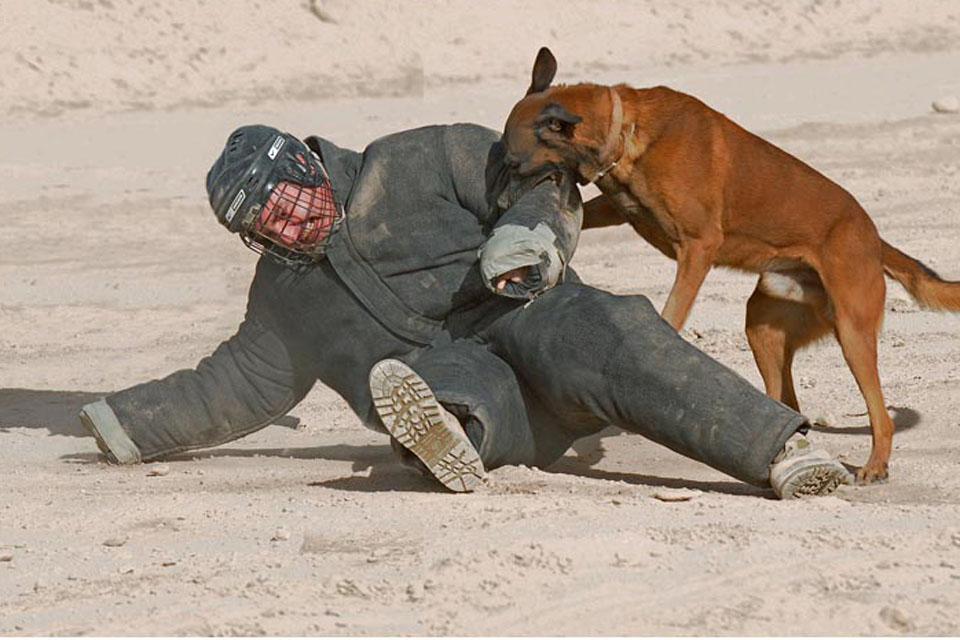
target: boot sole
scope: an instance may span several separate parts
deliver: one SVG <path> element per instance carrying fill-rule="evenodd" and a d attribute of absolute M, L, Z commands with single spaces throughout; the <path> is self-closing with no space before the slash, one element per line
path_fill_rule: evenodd
<path fill-rule="evenodd" d="M 377 363 L 370 372 L 369 381 L 375 408 L 389 433 L 402 445 L 419 458 L 438 481 L 453 492 L 471 492 L 484 477 L 484 468 L 478 452 L 466 436 L 459 424 L 448 424 L 449 418 L 425 381 L 406 364 L 398 360 L 388 359 Z"/>
<path fill-rule="evenodd" d="M 787 469 L 785 473 L 785 478 L 778 493 L 782 499 L 792 499 L 813 496 L 820 496 L 829 494 L 836 490 L 840 485 L 848 483 L 850 474 L 837 462 L 831 460 L 818 463 L 803 461 L 796 470 Z"/>

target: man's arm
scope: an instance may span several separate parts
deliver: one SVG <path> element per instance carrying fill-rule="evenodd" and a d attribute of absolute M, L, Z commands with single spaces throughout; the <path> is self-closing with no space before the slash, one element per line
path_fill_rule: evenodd
<path fill-rule="evenodd" d="M 575 250 L 582 221 L 582 202 L 574 180 L 563 174 L 545 175 L 518 182 L 512 181 L 505 160 L 505 151 L 497 133 L 475 125 L 457 125 L 446 129 L 445 144 L 455 192 L 461 205 L 475 212 L 480 220 L 487 223 L 490 233 L 487 241 L 480 250 L 481 270 L 486 285 L 494 292 L 511 297 L 530 298 L 555 285 L 560 279 Z"/>
<path fill-rule="evenodd" d="M 541 178 L 519 196 L 500 217 L 487 241 L 480 251 L 481 269 L 487 287 L 501 295 L 517 298 L 532 298 L 555 285 L 560 281 L 576 247 L 582 222 L 582 208 L 579 193 L 572 179 L 562 174 Z"/>
<path fill-rule="evenodd" d="M 605 195 L 599 195 L 582 204 L 583 216 L 582 230 L 603 227 L 626 224 L 627 220 L 611 201 Z M 499 293 L 504 291 L 509 282 L 522 283 L 527 279 L 529 267 L 522 266 L 497 276 L 496 288 Z"/>
<path fill-rule="evenodd" d="M 244 436 L 265 426 L 284 415 L 307 394 L 315 380 L 306 366 L 295 365 L 284 341 L 249 311 L 235 335 L 218 347 L 211 356 L 204 358 L 194 370 L 181 370 L 159 380 L 150 381 L 113 394 L 98 402 L 84 407 L 80 419 L 98 436 L 98 442 L 115 461 L 126 464 L 150 460 L 182 451 L 213 446 Z"/>

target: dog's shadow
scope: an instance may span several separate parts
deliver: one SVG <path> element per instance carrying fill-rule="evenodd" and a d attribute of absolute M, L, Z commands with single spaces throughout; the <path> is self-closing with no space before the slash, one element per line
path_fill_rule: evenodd
<path fill-rule="evenodd" d="M 918 411 L 906 407 L 888 406 L 887 410 L 892 414 L 891 418 L 898 433 L 915 428 L 921 421 L 921 415 Z M 842 435 L 870 435 L 872 431 L 869 423 L 864 426 L 848 426 L 828 425 L 820 423 L 811 423 L 811 430 L 815 432 Z M 854 417 L 864 416 L 867 414 L 858 414 Z"/>

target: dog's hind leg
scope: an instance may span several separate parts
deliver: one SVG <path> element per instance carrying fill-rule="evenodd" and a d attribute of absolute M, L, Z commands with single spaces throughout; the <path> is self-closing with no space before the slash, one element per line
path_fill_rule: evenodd
<path fill-rule="evenodd" d="M 877 338 L 883 317 L 885 290 L 882 268 L 879 264 L 871 264 L 870 256 L 859 257 L 846 255 L 843 259 L 838 258 L 832 269 L 821 272 L 825 286 L 834 304 L 836 317 L 836 335 L 847 363 L 865 400 L 872 430 L 872 449 L 868 461 L 857 473 L 857 479 L 865 484 L 885 479 L 888 474 L 887 468 L 892 446 L 894 425 L 886 409 L 878 371 Z"/>
<path fill-rule="evenodd" d="M 857 473 L 858 480 L 867 483 L 885 479 L 888 474 L 887 466 L 891 451 L 894 425 L 886 409 L 879 376 L 877 360 L 877 327 L 882 310 L 882 295 L 879 310 L 868 313 L 857 310 L 852 313 L 837 302 L 837 334 L 845 359 L 855 378 L 866 403 L 872 430 L 872 449 L 868 461 Z"/>
<path fill-rule="evenodd" d="M 793 355 L 802 347 L 831 332 L 832 325 L 825 312 L 825 306 L 810 304 L 818 296 L 825 300 L 825 293 L 820 285 L 784 276 L 790 283 L 764 273 L 747 304 L 746 319 L 746 335 L 765 386 L 767 394 L 800 412 L 792 375 Z M 791 284 L 790 291 L 784 291 L 784 284 Z M 795 298 L 791 293 L 806 294 Z"/>

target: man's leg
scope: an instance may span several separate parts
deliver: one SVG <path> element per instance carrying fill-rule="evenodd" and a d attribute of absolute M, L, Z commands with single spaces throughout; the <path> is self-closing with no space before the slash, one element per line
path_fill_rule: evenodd
<path fill-rule="evenodd" d="M 541 416 L 547 410 L 534 398 L 524 392 L 511 368 L 481 344 L 464 341 L 418 351 L 398 359 L 389 359 L 376 364 L 369 375 L 375 408 L 394 439 L 420 461 L 424 469 L 453 491 L 468 491 L 480 481 L 485 470 L 509 464 L 545 465 L 560 457 L 574 437 L 560 430 L 530 427 L 550 423 Z"/>
<path fill-rule="evenodd" d="M 556 412 L 572 416 L 571 425 L 589 415 L 598 424 L 612 424 L 643 435 L 670 448 L 756 486 L 770 486 L 771 462 L 782 453 L 789 438 L 807 426 L 805 417 L 761 393 L 747 381 L 680 338 L 643 296 L 617 296 L 584 285 L 566 284 L 553 289 L 526 306 L 506 314 L 486 330 L 485 335 L 495 353 L 507 361 L 547 405 L 555 407 Z M 794 463 L 790 475 L 776 490 L 796 493 L 829 491 L 845 478 L 845 469 L 830 458 L 816 463 L 807 470 L 821 475 L 809 486 L 802 484 L 810 478 L 798 478 Z M 793 447 L 788 458 L 795 460 L 805 447 Z"/>

